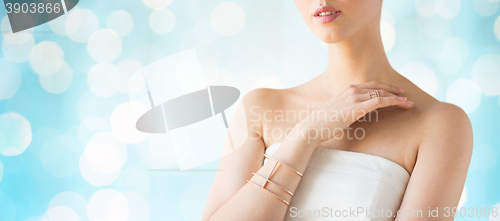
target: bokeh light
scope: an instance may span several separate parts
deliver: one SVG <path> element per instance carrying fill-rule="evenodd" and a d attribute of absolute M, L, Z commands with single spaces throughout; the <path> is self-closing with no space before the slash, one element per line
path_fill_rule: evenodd
<path fill-rule="evenodd" d="M 77 213 L 71 209 L 65 206 L 59 206 L 51 208 L 50 208 L 45 215 L 44 218 L 48 220 L 49 221 L 69 221 L 67 220 L 75 221 L 79 221 L 81 220 Z"/>
<path fill-rule="evenodd" d="M 495 0 L 473 0 L 473 5 L 476 12 L 482 16 L 490 16 L 496 13 L 498 9 L 499 5 L 499 1 Z"/>
<path fill-rule="evenodd" d="M 40 158 L 43 167 L 47 172 L 53 176 L 58 177 L 66 177 L 70 176 L 77 171 L 78 167 L 78 160 L 82 152 L 82 148 L 78 142 L 71 137 L 67 135 L 58 135 L 48 139 L 44 144 L 40 151 Z"/>
<path fill-rule="evenodd" d="M 53 197 L 49 204 L 48 208 L 49 210 L 52 208 L 60 206 L 64 206 L 69 208 L 75 212 L 81 220 L 87 220 L 87 201 L 79 194 L 75 192 L 71 191 L 65 191 L 67 192 L 62 192 Z"/>
<path fill-rule="evenodd" d="M 490 96 L 500 95 L 500 87 L 497 85 L 500 85 L 500 54 L 490 54 L 489 55 L 485 55 L 479 58 L 474 64 L 472 68 L 472 76 L 474 81 L 479 87 L 479 88 L 483 94 Z"/>
<path fill-rule="evenodd" d="M 174 1 L 172 0 L 143 0 L 144 4 L 148 7 L 152 9 L 163 9 L 168 6 Z"/>
<path fill-rule="evenodd" d="M 175 16 L 170 10 L 166 9 L 158 9 L 160 10 L 155 10 L 150 14 L 149 19 L 149 25 L 152 31 L 159 35 L 165 35 L 171 32 L 174 28 L 176 24 L 176 21 Z"/>
<path fill-rule="evenodd" d="M 0 115 L 0 154 L 6 156 L 14 156 L 22 154 L 26 149 L 32 140 L 32 136 L 31 125 L 29 121 L 23 116 L 18 113 L 14 112 L 9 112 Z"/>
<path fill-rule="evenodd" d="M 129 34 L 132 30 L 134 26 L 134 21 L 132 16 L 126 11 L 122 10 L 119 10 L 112 12 L 107 18 L 106 22 L 107 28 L 112 30 L 116 32 L 119 36 L 125 36 Z"/>
<path fill-rule="evenodd" d="M 63 64 L 61 68 L 53 74 L 52 74 L 48 76 L 44 75 L 40 75 L 39 78 L 40 83 L 42 86 L 47 92 L 57 94 L 61 93 L 65 91 L 71 86 L 73 77 L 73 72 L 70 66 L 65 62 L 63 62 Z"/>
<path fill-rule="evenodd" d="M 98 18 L 91 10 L 85 9 L 80 9 L 76 8 L 67 13 L 69 14 L 66 19 L 65 27 L 66 33 L 70 38 L 72 40 L 79 43 L 86 43 L 91 35 L 100 28 L 100 23 Z"/>
<path fill-rule="evenodd" d="M 230 2 L 223 2 L 216 6 L 213 10 L 211 14 L 211 23 L 213 27 L 216 32 L 222 35 L 229 36 L 233 35 L 239 32 L 243 28 L 245 20 L 245 15 L 243 11 L 240 6 L 234 3 Z"/>
<path fill-rule="evenodd" d="M 129 216 L 129 208 L 127 198 L 117 191 L 113 189 L 104 189 L 100 190 L 93 194 L 88 203 L 87 208 L 88 216 L 91 221 L 98 220 L 126 220 Z"/>
<path fill-rule="evenodd" d="M 477 109 L 479 107 L 481 100 L 481 94 L 478 88 L 473 81 L 460 79 L 450 85 L 447 90 L 446 97 L 446 101 L 454 104 L 462 108 L 465 112 L 470 113 Z"/>
<path fill-rule="evenodd" d="M 48 41 L 44 41 L 35 45 L 32 52 L 30 59 L 30 63 L 35 72 L 42 76 L 49 76 L 54 74 L 62 68 L 64 64 L 64 52 L 60 46 L 55 42 Z"/>
<path fill-rule="evenodd" d="M 436 95 L 437 89 L 438 91 L 438 86 L 436 77 L 434 73 L 430 68 L 423 64 L 419 63 L 411 63 L 402 67 L 399 72 L 419 87 L 426 92 L 431 95 Z"/>
<path fill-rule="evenodd" d="M 8 99 L 15 95 L 21 85 L 21 74 L 19 69 L 17 65 L 12 63 L 11 63 L 4 58 L 0 57 L 0 67 L 2 67 L 0 70 L 0 100 Z"/>
<path fill-rule="evenodd" d="M 92 59 L 98 62 L 111 62 L 117 58 L 121 54 L 122 43 L 120 38 L 116 32 L 110 29 L 100 29 L 92 34 L 88 40 L 87 49 Z"/>
<path fill-rule="evenodd" d="M 136 102 L 128 102 L 119 105 L 112 114 L 110 120 L 111 129 L 115 137 L 119 140 L 124 143 L 138 143 L 145 139 L 149 134 L 140 131 L 136 128 L 136 124 L 138 120 L 142 115 L 149 110 L 141 104 Z"/>
<path fill-rule="evenodd" d="M 114 65 L 110 63 L 101 62 L 92 67 L 88 73 L 87 82 L 90 89 L 94 94 L 103 97 L 108 97 L 112 95 L 118 91 L 121 87 L 122 78 L 120 70 Z"/>
<path fill-rule="evenodd" d="M 463 39 L 459 37 L 450 37 L 445 41 L 442 49 L 437 58 L 438 67 L 443 73 L 448 74 L 454 74 L 460 71 L 468 55 L 469 50 L 468 47 L 467 42 Z"/>

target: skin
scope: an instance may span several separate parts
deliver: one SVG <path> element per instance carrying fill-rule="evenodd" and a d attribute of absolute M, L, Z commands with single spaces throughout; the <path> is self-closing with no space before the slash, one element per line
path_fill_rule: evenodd
<path fill-rule="evenodd" d="M 275 143 L 283 143 L 272 156 L 301 172 L 305 169 L 314 148 L 328 148 L 365 153 L 383 157 L 401 165 L 411 176 L 399 210 L 423 210 L 423 217 L 395 217 L 396 221 L 417 220 L 453 220 L 453 217 L 444 217 L 447 213 L 445 207 L 456 208 L 461 195 L 472 153 L 472 128 L 468 117 L 464 111 L 457 106 L 439 101 L 423 91 L 391 67 L 384 50 L 380 34 L 380 20 L 382 0 L 295 0 L 298 9 L 307 25 L 320 39 L 329 44 L 328 65 L 325 71 L 310 81 L 296 87 L 281 90 L 267 89 L 257 89 L 244 96 L 230 126 L 230 135 L 235 141 L 236 151 L 230 152 L 231 145 L 227 142 L 225 148 L 229 154 L 222 157 L 215 179 L 206 204 L 202 220 L 283 220 L 287 212 L 287 206 L 268 193 L 245 182 L 249 179 L 263 185 L 262 179 L 252 177 L 252 172 L 267 175 L 273 167 L 267 164 L 263 166 L 263 154 L 266 148 Z M 271 180 L 294 192 L 301 178 L 289 170 L 279 169 Z M 315 20 L 314 11 L 325 4 L 342 11 L 335 21 L 324 24 Z M 322 128 L 341 129 L 345 132 L 359 128 L 366 132 L 363 139 L 350 139 L 346 136 L 338 138 L 330 131 Z M 322 110 L 345 114 L 354 118 L 353 120 L 327 121 L 331 115 L 313 120 L 311 115 Z M 301 118 L 276 118 L 282 113 L 304 111 L 307 106 L 313 113 Z M 373 109 L 378 113 L 378 121 L 355 121 Z M 381 97 L 369 100 L 367 92 L 379 89 Z M 439 217 L 428 217 L 429 208 L 434 209 L 439 208 Z M 273 130 L 287 131 L 288 136 L 273 136 Z M 280 193 L 281 189 L 269 184 L 265 187 L 275 193 Z M 281 193 L 282 198 L 289 201 L 291 197 Z"/>

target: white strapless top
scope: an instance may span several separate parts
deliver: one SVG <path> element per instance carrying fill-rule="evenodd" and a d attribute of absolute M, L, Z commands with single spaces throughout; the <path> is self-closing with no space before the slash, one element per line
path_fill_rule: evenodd
<path fill-rule="evenodd" d="M 410 176 L 402 166 L 388 159 L 382 157 L 364 153 L 324 148 L 316 148 L 313 153 L 303 176 L 287 210 L 285 221 L 296 220 L 354 220 L 358 221 L 365 220 L 393 220 L 400 205 Z M 266 150 L 266 154 L 271 155 L 277 150 L 281 143 L 270 145 Z"/>

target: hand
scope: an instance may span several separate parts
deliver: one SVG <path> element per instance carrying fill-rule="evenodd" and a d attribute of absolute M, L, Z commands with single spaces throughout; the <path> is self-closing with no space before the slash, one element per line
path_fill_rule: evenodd
<path fill-rule="evenodd" d="M 371 82 L 347 86 L 337 95 L 328 101 L 322 106 L 311 113 L 301 124 L 305 126 L 309 134 L 309 139 L 313 139 L 320 142 L 327 141 L 364 116 L 371 111 L 381 108 L 391 106 L 398 106 L 404 109 L 409 109 L 413 107 L 413 103 L 405 97 L 396 96 L 404 93 L 404 89 L 374 81 Z M 379 97 L 372 95 L 370 100 L 369 92 L 374 92 L 378 91 Z"/>

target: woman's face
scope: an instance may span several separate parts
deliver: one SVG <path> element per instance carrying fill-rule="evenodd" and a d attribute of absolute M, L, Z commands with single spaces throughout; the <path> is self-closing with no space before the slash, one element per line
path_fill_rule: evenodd
<path fill-rule="evenodd" d="M 382 0 L 294 0 L 296 5 L 308 27 L 323 41 L 327 43 L 336 43 L 347 39 L 362 29 L 368 28 L 372 26 L 379 26 L 380 14 L 382 4 Z"/>

